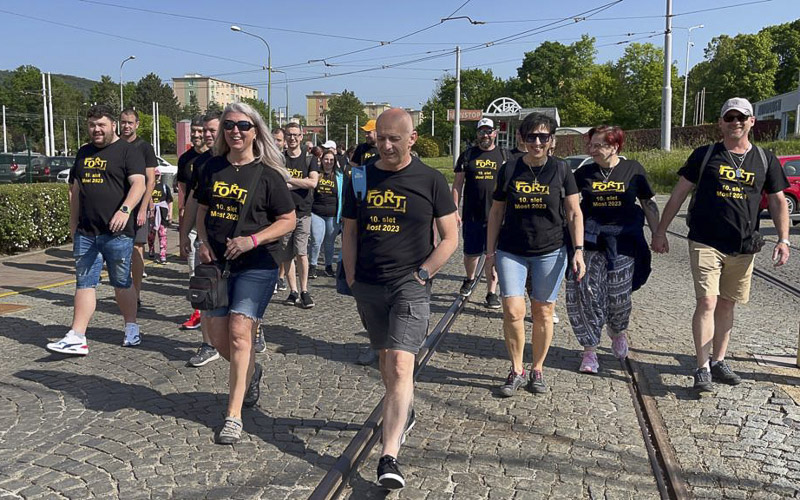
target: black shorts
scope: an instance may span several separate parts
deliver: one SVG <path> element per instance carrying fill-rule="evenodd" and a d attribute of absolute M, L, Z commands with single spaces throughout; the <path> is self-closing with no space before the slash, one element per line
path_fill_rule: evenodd
<path fill-rule="evenodd" d="M 431 283 L 422 286 L 410 272 L 408 279 L 403 279 L 391 284 L 377 285 L 360 282 L 355 282 L 351 288 L 360 317 L 368 332 L 372 349 L 390 349 L 406 351 L 414 354 L 418 353 L 427 335 L 430 317 L 430 305 Z"/>

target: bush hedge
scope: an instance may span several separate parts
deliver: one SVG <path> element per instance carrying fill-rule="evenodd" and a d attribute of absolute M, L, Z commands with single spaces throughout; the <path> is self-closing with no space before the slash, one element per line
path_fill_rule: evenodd
<path fill-rule="evenodd" d="M 438 157 L 440 153 L 439 145 L 437 143 L 434 139 L 428 136 L 419 136 L 412 149 L 418 153 L 420 157 L 427 158 Z"/>
<path fill-rule="evenodd" d="M 0 253 L 8 254 L 40 247 L 46 247 L 63 244 L 69 240 L 69 205 L 67 184 L 22 184 L 0 185 Z"/>

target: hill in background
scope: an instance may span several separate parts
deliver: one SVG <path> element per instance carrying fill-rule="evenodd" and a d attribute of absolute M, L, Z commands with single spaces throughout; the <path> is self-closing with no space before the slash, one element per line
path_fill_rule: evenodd
<path fill-rule="evenodd" d="M 98 82 L 88 79 L 71 75 L 57 74 L 52 74 L 53 77 L 57 77 L 61 79 L 66 83 L 77 90 L 86 98 L 88 99 L 91 88 Z M 12 71 L 10 70 L 0 70 L 0 84 L 11 75 Z"/>

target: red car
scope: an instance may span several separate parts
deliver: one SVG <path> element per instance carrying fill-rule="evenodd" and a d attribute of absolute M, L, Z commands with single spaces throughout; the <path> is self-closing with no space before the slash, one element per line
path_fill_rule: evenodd
<path fill-rule="evenodd" d="M 779 156 L 778 158 L 783 168 L 790 185 L 790 186 L 783 191 L 787 201 L 788 211 L 791 216 L 799 213 L 800 209 L 800 155 L 793 155 L 791 156 Z M 762 195 L 760 206 L 760 210 L 765 210 L 768 208 L 767 195 Z"/>

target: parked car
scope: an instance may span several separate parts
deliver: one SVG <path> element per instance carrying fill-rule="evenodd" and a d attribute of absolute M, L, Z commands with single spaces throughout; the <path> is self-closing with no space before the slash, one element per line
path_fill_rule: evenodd
<path fill-rule="evenodd" d="M 172 179 L 177 173 L 177 166 L 171 164 L 157 155 L 158 166 L 166 182 L 167 180 L 171 186 Z M 67 166 L 67 168 L 58 172 L 56 178 L 57 182 L 69 183 L 68 182 L 69 171 L 74 161 L 74 156 Z"/>
<path fill-rule="evenodd" d="M 788 211 L 790 215 L 796 215 L 800 214 L 800 155 L 792 155 L 790 156 L 777 156 L 780 162 L 790 184 L 783 192 L 787 201 Z M 766 210 L 768 207 L 767 195 L 763 194 L 760 204 L 760 210 Z"/>
<path fill-rule="evenodd" d="M 57 182 L 59 173 L 65 169 L 69 170 L 74 163 L 75 157 L 59 156 L 41 156 L 33 159 L 31 167 L 32 173 L 32 182 Z"/>
<path fill-rule="evenodd" d="M 25 182 L 26 180 L 27 157 L 16 153 L 0 153 L 0 183 L 12 183 Z"/>
<path fill-rule="evenodd" d="M 563 158 L 567 163 L 573 172 L 585 164 L 592 162 L 592 157 L 588 155 L 573 155 Z"/>

